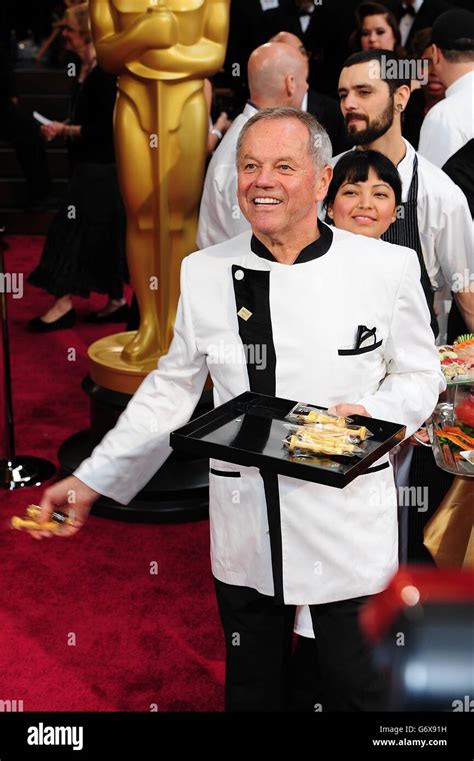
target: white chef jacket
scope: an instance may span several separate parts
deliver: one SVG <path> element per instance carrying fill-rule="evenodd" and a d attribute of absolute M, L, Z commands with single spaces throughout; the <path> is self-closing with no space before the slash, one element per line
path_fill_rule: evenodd
<path fill-rule="evenodd" d="M 258 110 L 248 102 L 242 113 L 237 116 L 214 153 L 208 167 L 205 179 L 199 214 L 197 237 L 197 248 L 202 249 L 229 239 L 249 229 L 249 224 L 239 208 L 237 197 L 236 147 L 240 133 L 244 125 Z"/>
<path fill-rule="evenodd" d="M 181 270 L 181 292 L 172 344 L 156 369 L 147 376 L 114 427 L 74 474 L 95 490 L 120 503 L 128 503 L 170 455 L 169 434 L 188 420 L 201 394 L 208 370 L 213 380 L 215 405 L 220 405 L 251 388 L 241 332 L 252 329 L 252 318 L 259 319 L 257 335 L 270 335 L 276 361 L 256 370 L 273 377 L 276 396 L 326 406 L 343 402 L 363 404 L 372 416 L 405 424 L 409 437 L 433 410 L 440 392 L 445 388 L 421 286 L 418 258 L 412 250 L 321 225 L 321 237 L 303 252 L 313 252 L 307 261 L 287 266 L 255 252 L 255 241 L 249 232 L 184 258 Z M 388 454 L 378 462 L 387 468 L 358 477 L 343 490 L 283 476 L 276 477 L 281 523 L 281 575 L 284 602 L 288 604 L 324 603 L 382 591 L 397 568 L 397 499 Z M 210 507 L 211 558 L 213 575 L 225 583 L 250 587 L 268 596 L 275 594 L 264 484 L 258 468 L 211 460 L 211 468 L 232 473 L 233 477 L 210 474 Z M 358 324 L 376 327 L 376 348 L 354 355 L 340 355 L 337 350 L 353 348 Z M 247 311 L 238 315 L 237 288 L 248 289 Z"/>
<path fill-rule="evenodd" d="M 474 71 L 463 75 L 447 88 L 445 98 L 430 109 L 423 121 L 420 133 L 419 148 L 419 153 L 438 167 L 443 167 L 450 157 L 474 137 Z"/>
<path fill-rule="evenodd" d="M 450 291 L 464 290 L 470 284 L 464 280 L 474 269 L 474 243 L 472 219 L 465 195 L 461 190 L 444 172 L 418 153 L 418 201 L 417 205 L 418 223 L 423 255 L 426 267 L 432 286 L 435 291 L 447 286 Z M 405 138 L 406 154 L 397 167 L 402 181 L 402 202 L 406 202 L 413 175 L 413 164 L 416 150 Z M 332 158 L 333 166 L 344 153 Z"/>

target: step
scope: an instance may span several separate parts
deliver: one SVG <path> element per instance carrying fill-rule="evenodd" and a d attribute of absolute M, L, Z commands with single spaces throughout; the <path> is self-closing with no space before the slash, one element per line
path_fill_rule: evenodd
<path fill-rule="evenodd" d="M 25 207 L 27 202 L 27 185 L 25 179 L 15 179 L 0 177 L 0 208 L 9 209 L 21 209 Z M 53 179 L 52 184 L 52 194 L 60 199 L 63 196 L 67 186 L 67 180 L 61 179 Z"/>
<path fill-rule="evenodd" d="M 47 148 L 47 159 L 51 177 L 54 179 L 67 179 L 70 173 L 68 154 L 66 148 Z M 6 179 L 22 179 L 23 175 L 14 150 L 4 143 L 0 143 L 0 165 L 1 175 Z"/>

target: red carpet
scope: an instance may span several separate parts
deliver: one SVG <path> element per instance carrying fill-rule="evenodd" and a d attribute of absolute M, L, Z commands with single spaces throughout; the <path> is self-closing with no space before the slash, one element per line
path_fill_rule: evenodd
<path fill-rule="evenodd" d="M 0 532 L 2 599 L 0 617 L 0 700 L 22 700 L 24 711 L 150 711 L 153 704 L 161 711 L 223 711 L 224 647 L 214 596 L 209 557 L 209 530 L 207 522 L 162 526 L 125 523 L 92 517 L 77 538 L 36 541 L 9 528 L 9 518 L 40 498 L 41 489 L 2 493 Z M 16 429 L 17 453 L 42 456 L 57 463 L 56 450 L 68 436 L 88 426 L 88 399 L 79 386 L 88 369 L 87 346 L 98 338 L 124 326 L 95 326 L 82 321 L 88 310 L 101 307 L 105 298 L 96 295 L 89 301 L 77 298 L 75 305 L 79 318 L 74 329 L 34 337 L 24 327 L 30 318 L 42 314 L 51 303 L 51 297 L 26 283 L 26 278 L 39 259 L 43 238 L 11 236 L 5 257 L 7 272 L 24 273 L 24 298 L 8 298 Z M 152 561 L 158 561 L 158 575 L 149 574 Z"/>

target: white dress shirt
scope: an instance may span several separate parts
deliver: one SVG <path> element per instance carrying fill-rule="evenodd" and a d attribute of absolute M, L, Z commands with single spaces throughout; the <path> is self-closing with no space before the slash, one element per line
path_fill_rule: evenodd
<path fill-rule="evenodd" d="M 200 208 L 196 243 L 199 249 L 206 248 L 229 239 L 249 229 L 249 224 L 240 209 L 237 199 L 236 147 L 240 133 L 244 125 L 258 110 L 248 102 L 242 113 L 235 118 L 213 155 L 208 167 L 205 179 Z"/>
<path fill-rule="evenodd" d="M 399 24 L 399 28 L 401 36 L 401 42 L 402 46 L 405 46 L 407 40 L 416 17 L 406 12 L 401 18 Z M 424 0 L 416 0 L 411 4 L 416 13 L 418 13 L 422 5 Z M 407 5 L 409 3 L 404 3 Z"/>
<path fill-rule="evenodd" d="M 474 70 L 462 76 L 447 88 L 445 98 L 430 109 L 423 121 L 420 134 L 419 147 L 419 153 L 438 167 L 443 167 L 450 157 L 474 137 Z"/>

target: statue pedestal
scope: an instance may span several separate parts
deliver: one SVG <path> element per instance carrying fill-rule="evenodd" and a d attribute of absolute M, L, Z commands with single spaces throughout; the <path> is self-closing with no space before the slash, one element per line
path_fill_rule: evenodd
<path fill-rule="evenodd" d="M 95 504 L 92 513 L 96 515 L 134 522 L 183 522 L 208 518 L 208 478 L 209 462 L 207 458 L 194 458 L 174 451 L 157 473 L 129 505 L 124 506 L 102 496 Z M 103 387 L 93 380 L 91 376 L 87 376 L 81 385 L 90 398 L 91 428 L 73 435 L 60 446 L 58 456 L 63 474 L 70 475 L 91 452 L 108 430 L 112 428 L 132 395 Z M 203 414 L 213 407 L 212 392 L 208 390 L 203 393 L 194 413 L 193 418 Z M 133 472 L 129 476 L 133 481 Z"/>
<path fill-rule="evenodd" d="M 107 336 L 91 344 L 88 350 L 90 365 L 90 375 L 92 380 L 101 387 L 130 396 L 134 394 L 138 387 L 149 372 L 156 368 L 159 356 L 154 356 L 143 362 L 132 364 L 123 360 L 122 353 L 124 348 L 135 335 L 135 331 L 130 331 Z"/>

